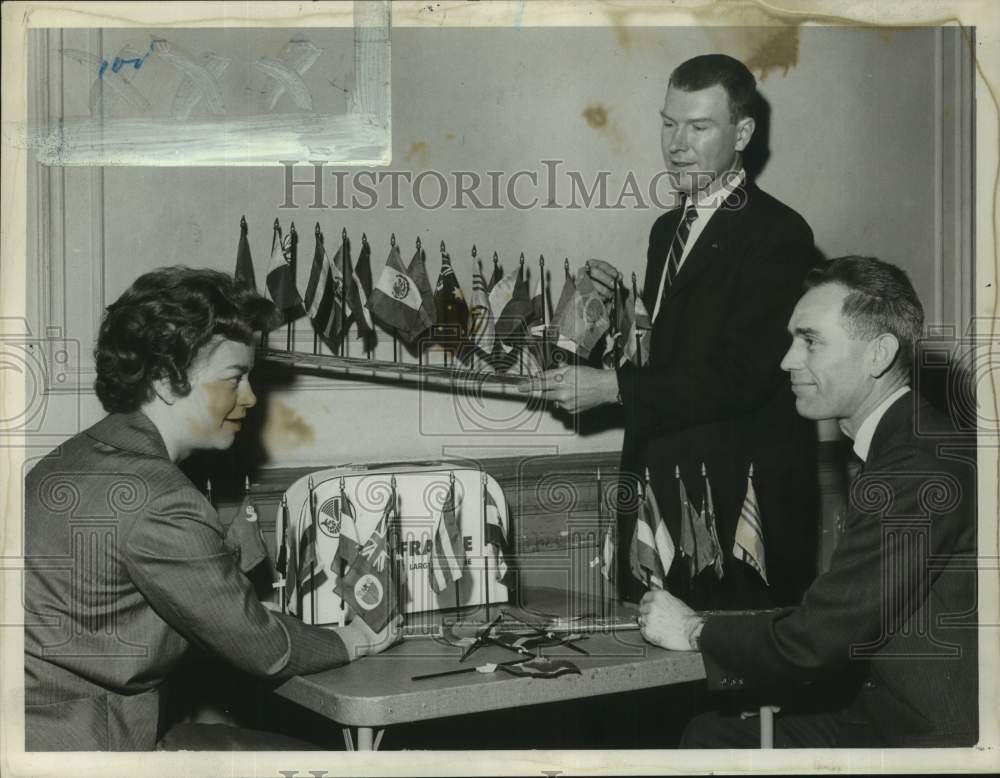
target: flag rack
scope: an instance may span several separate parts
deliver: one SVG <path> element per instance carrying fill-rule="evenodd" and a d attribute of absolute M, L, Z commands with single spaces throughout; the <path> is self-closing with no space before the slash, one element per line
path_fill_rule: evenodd
<path fill-rule="evenodd" d="M 491 373 L 427 364 L 410 364 L 370 359 L 345 357 L 261 348 L 258 354 L 259 360 L 297 370 L 306 370 L 322 374 L 365 381 L 377 380 L 401 384 L 416 384 L 438 388 L 454 389 L 485 396 L 517 397 L 524 399 L 528 396 L 518 390 L 517 386 L 532 377 L 527 374 Z"/>

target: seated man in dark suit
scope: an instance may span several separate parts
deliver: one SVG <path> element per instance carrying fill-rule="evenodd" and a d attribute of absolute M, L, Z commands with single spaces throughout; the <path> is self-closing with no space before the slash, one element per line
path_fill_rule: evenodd
<path fill-rule="evenodd" d="M 788 327 L 794 339 L 781 365 L 789 372 L 799 414 L 810 419 L 837 418 L 863 465 L 851 486 L 848 515 L 828 570 L 809 587 L 800 605 L 765 614 L 700 616 L 666 591 L 649 592 L 641 601 L 639 622 L 646 640 L 672 650 L 702 650 L 710 687 L 732 690 L 763 686 L 765 701 L 782 699 L 776 687 L 806 681 L 860 682 L 836 702 L 815 686 L 797 692 L 798 706 L 786 704 L 775 722 L 775 745 L 793 747 L 904 746 L 908 747 L 974 745 L 978 738 L 976 595 L 975 439 L 957 437 L 950 423 L 910 390 L 911 357 L 923 327 L 923 311 L 905 272 L 875 259 L 845 256 L 811 272 Z M 754 747 L 759 741 L 756 721 L 709 712 L 691 721 L 681 742 L 686 747 Z"/>
<path fill-rule="evenodd" d="M 265 553 L 255 529 L 238 516 L 227 530 L 212 505 L 175 464 L 196 450 L 229 448 L 256 399 L 249 382 L 256 337 L 274 318 L 273 304 L 235 282 L 231 275 L 173 266 L 144 274 L 105 312 L 96 348 L 97 394 L 109 415 L 48 455 L 27 474 L 25 492 L 25 750 L 150 750 L 163 733 L 161 688 L 192 645 L 203 648 L 253 676 L 274 680 L 331 668 L 385 648 L 399 632 L 398 618 L 376 634 L 358 617 L 344 628 L 328 630 L 264 608 L 245 574 Z M 210 735 L 199 731 L 196 744 L 208 748 L 307 748 L 308 744 L 266 733 L 241 734 L 237 728 L 219 727 Z M 169 747 L 193 747 L 180 736 L 172 736 Z"/>

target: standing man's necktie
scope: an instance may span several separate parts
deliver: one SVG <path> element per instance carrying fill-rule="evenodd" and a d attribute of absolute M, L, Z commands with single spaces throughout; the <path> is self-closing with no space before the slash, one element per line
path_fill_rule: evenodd
<path fill-rule="evenodd" d="M 697 210 L 693 202 L 686 198 L 682 216 L 670 245 L 655 304 L 652 319 L 656 320 L 662 303 L 673 284 L 679 269 L 685 246 L 689 236 L 692 224 L 697 217 Z"/>

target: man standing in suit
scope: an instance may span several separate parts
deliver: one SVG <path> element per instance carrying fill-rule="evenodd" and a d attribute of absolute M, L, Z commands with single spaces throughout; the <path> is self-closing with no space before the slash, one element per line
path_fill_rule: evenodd
<path fill-rule="evenodd" d="M 649 592 L 640 603 L 639 622 L 645 639 L 670 650 L 702 650 L 710 688 L 743 689 L 827 680 L 837 699 L 810 687 L 780 713 L 775 724 L 775 745 L 791 747 L 916 747 L 972 745 L 978 737 L 976 594 L 976 438 L 957 436 L 952 425 L 910 390 L 912 355 L 923 326 L 923 310 L 904 271 L 872 258 L 839 257 L 811 273 L 788 326 L 794 340 L 781 365 L 790 375 L 798 412 L 808 419 L 837 419 L 863 465 L 851 487 L 847 518 L 828 570 L 813 582 L 800 605 L 767 614 L 700 616 L 666 591 Z M 691 721 L 681 743 L 688 747 L 754 747 L 757 743 L 757 722 L 710 712 Z M 771 688 L 767 701 L 781 701 L 780 692 Z"/>
<path fill-rule="evenodd" d="M 716 526 L 724 563 L 689 575 L 688 560 L 677 554 L 667 585 L 697 607 L 752 607 L 796 602 L 815 574 L 815 542 L 818 519 L 815 426 L 796 416 L 792 396 L 778 366 L 788 341 L 784 328 L 814 257 L 813 234 L 801 216 L 745 179 L 742 155 L 754 133 L 755 78 L 739 60 L 713 53 L 683 62 L 670 76 L 662 115 L 661 148 L 667 169 L 682 205 L 657 219 L 650 234 L 643 297 L 653 321 L 648 364 L 605 371 L 583 367 L 562 367 L 542 375 L 542 393 L 557 408 L 574 414 L 605 404 L 621 403 L 624 413 L 623 472 L 640 478 L 647 472 L 675 545 L 682 545 L 678 469 L 692 503 L 700 508 L 706 495 L 705 470 L 715 506 Z M 733 555 L 735 532 L 752 464 L 763 529 L 766 579 Z M 621 508 L 618 529 L 618 570 L 628 571 L 628 548 L 634 525 L 635 506 Z M 609 263 L 591 259 L 589 266 L 597 286 L 609 299 L 622 274 Z M 625 574 L 620 581 L 629 600 L 641 597 L 635 581 Z"/>

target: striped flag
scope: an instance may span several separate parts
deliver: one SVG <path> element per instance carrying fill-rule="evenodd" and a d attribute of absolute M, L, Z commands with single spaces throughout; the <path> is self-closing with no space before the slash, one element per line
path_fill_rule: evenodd
<path fill-rule="evenodd" d="M 470 330 L 470 335 L 474 346 L 480 351 L 487 355 L 492 354 L 496 340 L 494 317 L 490 306 L 486 283 L 481 271 L 477 270 L 473 277 L 473 285 Z"/>
<path fill-rule="evenodd" d="M 292 242 L 291 235 L 282 236 L 280 225 L 275 224 L 271 255 L 266 278 L 266 284 L 268 295 L 282 314 L 282 323 L 287 323 L 296 319 L 303 315 L 304 311 L 301 298 L 297 289 L 291 259 Z"/>
<path fill-rule="evenodd" d="M 255 274 L 248 239 L 248 228 L 246 220 L 242 216 L 234 277 L 239 284 L 256 291 Z"/>
<path fill-rule="evenodd" d="M 371 250 L 365 235 L 362 235 L 362 248 L 354 268 L 350 293 L 352 317 L 357 324 L 359 334 L 363 341 L 366 351 L 373 351 L 377 343 L 377 335 L 368 305 L 373 289 L 370 258 Z"/>
<path fill-rule="evenodd" d="M 532 316 L 533 307 L 524 273 L 524 265 L 520 264 L 516 273 L 506 278 L 490 293 L 490 301 L 494 311 L 498 311 L 495 327 L 498 338 L 508 346 L 514 347 L 524 342 L 528 324 Z M 509 284 L 512 277 L 513 285 Z"/>
<path fill-rule="evenodd" d="M 505 500 L 501 497 L 499 501 L 493 495 L 488 482 L 484 484 L 485 494 L 485 543 L 490 550 L 496 572 L 496 581 L 503 581 L 508 571 L 504 555 L 504 550 L 507 545 L 507 518 L 501 505 L 505 506 Z"/>
<path fill-rule="evenodd" d="M 387 326 L 395 329 L 404 340 L 411 342 L 429 327 L 432 322 L 423 307 L 419 289 L 404 267 L 397 246 L 392 245 L 385 267 L 372 293 L 368 306 L 374 317 Z"/>
<path fill-rule="evenodd" d="M 651 589 L 662 589 L 675 554 L 675 546 L 660 512 L 653 491 L 647 479 L 643 503 L 640 507 L 630 550 L 630 560 L 632 573 L 640 581 L 648 584 Z"/>
<path fill-rule="evenodd" d="M 765 552 L 762 525 L 759 506 L 753 483 L 753 465 L 751 464 L 747 480 L 747 490 L 737 525 L 733 550 L 733 555 L 756 570 L 765 583 L 769 585 L 767 578 Z"/>
<path fill-rule="evenodd" d="M 342 334 L 341 330 L 342 314 L 341 304 L 343 297 L 343 275 L 341 269 L 341 250 L 337 251 L 337 261 L 331 264 L 326 253 L 323 236 L 317 225 L 315 236 L 316 241 L 312 266 L 306 292 L 305 301 L 306 310 L 314 329 L 327 343 L 332 349 Z"/>
<path fill-rule="evenodd" d="M 630 294 L 625 304 L 625 317 L 621 355 L 618 366 L 623 366 L 630 361 L 640 365 L 648 365 L 651 322 L 647 311 L 641 297 Z"/>
<path fill-rule="evenodd" d="M 430 582 L 434 593 L 441 593 L 451 584 L 461 579 L 464 572 L 464 546 L 459 523 L 456 516 L 454 481 L 449 488 L 448 494 L 437 521 L 434 533 L 433 546 L 430 557 Z"/>

